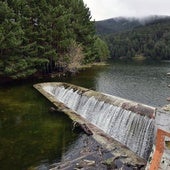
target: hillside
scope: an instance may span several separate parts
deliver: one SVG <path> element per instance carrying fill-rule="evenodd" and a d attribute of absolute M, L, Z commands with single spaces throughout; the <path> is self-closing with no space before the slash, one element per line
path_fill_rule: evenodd
<path fill-rule="evenodd" d="M 112 33 L 119 32 L 127 30 L 130 30 L 136 27 L 141 25 L 141 24 L 138 19 L 133 18 L 129 19 L 128 18 L 118 17 L 120 18 L 115 18 L 99 21 L 98 20 L 95 24 L 97 34 L 103 35 Z"/>
<path fill-rule="evenodd" d="M 146 25 L 147 24 L 153 23 L 160 20 L 169 18 L 169 16 L 162 16 L 152 15 L 154 16 L 142 17 L 144 18 L 127 17 L 119 17 L 107 19 L 106 20 L 96 21 L 95 24 L 96 29 L 96 33 L 100 35 L 104 35 L 117 32 L 128 31 L 129 29 L 129 31 L 135 28 Z"/>
<path fill-rule="evenodd" d="M 114 27 L 115 31 L 107 33 L 108 29 L 104 30 L 104 32 L 99 34 L 105 39 L 109 47 L 110 53 L 112 58 L 132 58 L 136 56 L 143 56 L 148 59 L 169 60 L 170 58 L 170 17 L 157 17 L 155 18 L 151 17 L 153 18 L 148 18 L 144 20 L 138 20 L 138 26 L 136 20 L 136 25 L 130 21 L 129 20 L 128 24 L 124 24 L 121 28 L 117 30 L 118 26 L 122 23 L 122 19 L 120 20 L 118 25 L 114 25 L 112 28 L 112 31 Z M 129 23 L 129 27 L 125 27 L 128 25 Z"/>

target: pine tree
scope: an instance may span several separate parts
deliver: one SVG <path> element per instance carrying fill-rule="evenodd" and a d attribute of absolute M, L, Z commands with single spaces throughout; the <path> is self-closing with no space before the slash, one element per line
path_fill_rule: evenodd
<path fill-rule="evenodd" d="M 17 78 L 26 77 L 35 73 L 38 72 L 50 73 L 56 70 L 58 66 L 66 70 L 68 70 L 69 65 L 76 59 L 72 55 L 75 50 L 78 56 L 84 60 L 80 63 L 94 62 L 96 53 L 93 49 L 95 42 L 95 34 L 94 23 L 90 21 L 91 17 L 89 9 L 84 5 L 83 0 L 43 0 L 5 0 L 0 2 L 0 33 L 1 37 L 0 42 L 0 74 L 7 77 Z"/>

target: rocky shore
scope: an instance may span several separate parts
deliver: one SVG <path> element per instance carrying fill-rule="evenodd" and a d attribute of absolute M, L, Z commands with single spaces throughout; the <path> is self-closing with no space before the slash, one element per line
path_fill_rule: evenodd
<path fill-rule="evenodd" d="M 77 141 L 63 156 L 61 160 L 61 162 L 55 163 L 49 166 L 49 170 L 56 170 L 60 169 L 65 170 L 108 170 L 116 169 L 129 170 L 143 170 L 145 166 L 138 166 L 130 165 L 129 162 L 127 164 L 122 162 L 121 160 L 123 157 L 127 157 L 126 155 L 114 156 L 110 151 L 105 148 L 100 144 L 91 136 L 82 133 Z"/>

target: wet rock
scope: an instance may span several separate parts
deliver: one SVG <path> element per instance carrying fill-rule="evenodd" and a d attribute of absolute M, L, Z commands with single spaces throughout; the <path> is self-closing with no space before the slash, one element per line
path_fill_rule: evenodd
<path fill-rule="evenodd" d="M 76 167 L 79 168 L 85 168 L 86 167 L 95 165 L 95 161 L 93 160 L 89 160 L 83 159 L 85 160 L 82 160 L 76 164 Z"/>
<path fill-rule="evenodd" d="M 109 167 L 113 166 L 111 165 L 114 164 L 113 159 L 114 158 L 110 158 L 102 162 L 104 164 L 108 166 Z"/>
<path fill-rule="evenodd" d="M 43 164 L 38 167 L 35 168 L 38 170 L 49 170 L 49 169 L 48 165 Z"/>
<path fill-rule="evenodd" d="M 85 123 L 83 124 L 82 124 L 78 122 L 74 121 L 73 125 L 73 129 L 78 128 L 82 129 L 87 135 L 93 135 L 92 131 L 91 131 Z"/>
<path fill-rule="evenodd" d="M 58 111 L 55 109 L 57 108 L 52 107 L 51 106 L 49 110 L 52 112 Z"/>
<path fill-rule="evenodd" d="M 170 97 L 169 98 L 168 96 L 167 101 L 170 101 Z"/>
<path fill-rule="evenodd" d="M 117 169 L 121 170 L 119 169 L 126 170 L 144 170 L 145 166 L 146 165 L 140 164 L 142 165 L 137 164 L 135 165 L 130 163 L 130 161 L 125 163 L 122 162 L 122 158 L 123 159 L 127 157 L 127 155 L 119 155 L 121 156 L 112 157 L 102 162 L 102 163 L 106 165 L 108 170 L 113 170 Z"/>
<path fill-rule="evenodd" d="M 170 111 L 170 104 L 166 105 L 162 108 L 164 111 Z"/>

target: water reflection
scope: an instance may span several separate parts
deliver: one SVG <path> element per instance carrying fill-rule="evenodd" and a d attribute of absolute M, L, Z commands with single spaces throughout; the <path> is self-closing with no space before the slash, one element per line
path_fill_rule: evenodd
<path fill-rule="evenodd" d="M 0 169 L 6 170 L 7 169 L 26 169 L 32 166 L 37 166 L 41 161 L 46 159 L 51 163 L 55 160 L 60 160 L 62 154 L 73 141 L 77 138 L 77 134 L 72 132 L 72 122 L 67 116 L 60 112 L 51 113 L 49 109 L 52 105 L 36 91 L 31 86 L 27 85 L 19 85 L 11 87 L 1 88 L 0 93 L 1 98 L 0 103 L 0 165 Z"/>

